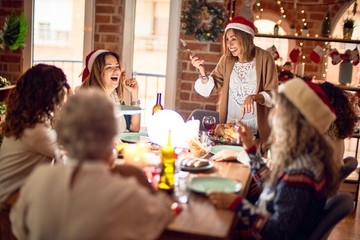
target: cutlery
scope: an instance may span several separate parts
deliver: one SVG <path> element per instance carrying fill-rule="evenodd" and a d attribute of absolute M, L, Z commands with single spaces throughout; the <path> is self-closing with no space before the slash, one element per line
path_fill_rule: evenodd
<path fill-rule="evenodd" d="M 182 39 L 180 39 L 180 41 L 185 49 L 185 50 L 189 52 L 189 53 L 192 57 L 196 55 L 188 48 L 188 47 L 186 42 Z"/>

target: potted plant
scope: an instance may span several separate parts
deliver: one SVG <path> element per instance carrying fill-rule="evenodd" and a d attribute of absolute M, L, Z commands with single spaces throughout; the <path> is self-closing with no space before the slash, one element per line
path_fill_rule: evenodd
<path fill-rule="evenodd" d="M 349 18 L 349 17 L 345 19 L 343 23 L 343 38 L 346 39 L 351 39 L 354 27 L 355 27 L 355 19 L 351 18 Z"/>

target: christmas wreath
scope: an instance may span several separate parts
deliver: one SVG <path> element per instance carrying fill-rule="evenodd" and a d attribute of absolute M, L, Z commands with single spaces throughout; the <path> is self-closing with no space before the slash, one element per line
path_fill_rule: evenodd
<path fill-rule="evenodd" d="M 185 34 L 195 34 L 195 38 L 200 41 L 207 41 L 209 40 L 216 41 L 218 37 L 218 34 L 223 33 L 223 25 L 225 21 L 224 8 L 216 5 L 207 3 L 206 1 L 196 0 L 190 0 L 187 10 L 182 11 L 181 18 L 181 27 Z"/>

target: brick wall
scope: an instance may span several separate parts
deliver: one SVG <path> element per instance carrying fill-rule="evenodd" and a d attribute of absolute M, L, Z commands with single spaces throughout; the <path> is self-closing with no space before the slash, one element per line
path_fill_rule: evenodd
<path fill-rule="evenodd" d="M 2 52 L 0 52 L 0 75 L 6 78 L 10 81 L 14 83 L 18 79 L 21 74 L 22 70 L 22 50 L 20 47 L 17 51 L 12 51 L 7 48 Z M 24 5 L 24 0 L 0 0 L 0 25 L 1 31 L 6 17 L 14 12 L 18 15 L 23 11 Z"/>
<path fill-rule="evenodd" d="M 124 0 L 96 0 L 95 7 L 95 23 L 94 30 L 95 28 L 94 42 L 94 49 L 105 49 L 113 51 L 120 53 L 122 52 L 123 34 L 123 27 L 124 5 Z"/>
<path fill-rule="evenodd" d="M 218 97 L 218 93 L 214 94 L 209 98 L 203 98 L 193 90 L 194 80 L 198 78 L 198 73 L 189 60 L 189 55 L 180 48 L 179 53 L 180 69 L 178 78 L 178 88 L 180 91 L 177 96 L 176 109 L 186 119 L 193 109 L 198 108 L 213 110 L 217 108 Z M 333 25 L 339 17 L 349 5 L 342 3 L 331 5 L 326 4 L 335 1 L 325 0 L 301 0 L 302 3 L 312 3 L 325 4 L 318 6 L 306 6 L 305 16 L 309 29 L 309 33 L 313 36 L 317 33 L 320 37 L 321 25 L 328 7 Z M 185 35 L 181 30 L 180 38 L 185 39 L 188 43 L 190 49 L 193 49 L 197 56 L 206 60 L 205 68 L 208 73 L 214 68 L 221 54 L 221 45 L 222 35 L 217 42 L 202 42 L 198 41 L 191 35 Z M 302 52 L 306 57 L 305 74 L 315 76 L 317 80 L 322 78 L 323 63 L 316 64 L 310 61 L 309 56 L 316 45 L 325 46 L 324 42 L 317 41 L 297 41 L 296 46 L 303 42 Z M 301 21 L 302 15 L 299 10 L 305 6 L 298 5 L 295 10 L 293 3 L 283 3 L 287 16 L 285 20 L 289 25 L 295 22 L 298 33 L 302 26 Z M 262 0 L 261 5 L 264 10 L 277 14 L 277 19 L 280 19 L 280 14 L 279 7 L 275 0 Z M 241 9 L 242 1 L 236 0 L 235 14 L 238 15 Z M 188 5 L 188 0 L 183 0 L 183 4 L 182 9 L 185 10 Z M 227 7 L 229 0 L 224 0 L 224 6 Z M 256 9 L 254 5 L 254 10 Z"/>
<path fill-rule="evenodd" d="M 104 48 L 122 53 L 123 31 L 124 0 L 96 0 L 95 7 L 95 22 L 94 49 Z M 209 98 L 204 98 L 195 92 L 193 88 L 194 80 L 198 77 L 198 72 L 191 65 L 188 54 L 180 48 L 178 54 L 178 61 L 177 92 L 175 109 L 186 119 L 192 110 L 196 108 L 215 110 L 217 106 L 218 96 L 217 92 Z M 221 54 L 221 35 L 217 42 L 200 42 L 194 39 L 193 35 L 185 35 L 182 31 L 179 36 L 186 40 L 190 48 L 200 57 L 206 59 L 206 71 L 209 72 L 214 68 Z M 348 5 L 340 3 L 335 5 L 310 6 L 306 7 L 306 17 L 308 24 L 310 34 L 319 33 L 323 19 L 329 6 L 332 23 L 344 12 Z M 22 71 L 21 67 L 22 57 L 22 49 L 12 52 L 8 50 L 0 54 L 0 75 L 4 76 L 13 82 L 18 78 Z M 0 0 L 0 26 L 4 22 L 5 16 L 14 11 L 18 14 L 23 10 L 24 0 Z M 290 6 L 284 5 L 287 15 L 287 19 L 288 23 L 298 23 L 301 18 L 299 10 L 300 4 L 296 11 L 290 3 Z M 319 79 L 323 70 L 321 64 L 316 64 L 308 62 L 305 69 L 307 74 L 314 75 Z M 262 0 L 262 7 L 267 11 L 278 13 L 280 18 L 279 8 L 275 1 L 271 0 Z M 308 56 L 316 45 L 324 46 L 324 42 L 309 41 L 304 42 L 303 53 Z M 331 0 L 301 0 L 301 2 L 318 3 L 325 3 L 334 2 Z M 242 0 L 236 0 L 236 14 L 240 11 Z M 187 8 L 188 0 L 183 0 L 183 9 Z M 224 0 L 224 6 L 227 6 L 229 0 Z M 296 29 L 300 29 L 300 24 L 298 24 Z"/>

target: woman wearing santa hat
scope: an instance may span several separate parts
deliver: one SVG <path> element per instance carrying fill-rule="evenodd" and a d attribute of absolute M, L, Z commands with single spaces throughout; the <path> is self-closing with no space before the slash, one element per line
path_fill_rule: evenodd
<path fill-rule="evenodd" d="M 321 89 L 319 85 L 297 78 L 279 85 L 279 93 L 274 93 L 272 100 L 275 106 L 271 111 L 269 121 L 271 125 L 271 172 L 257 151 L 250 130 L 245 124 L 238 122 L 239 128 L 238 132 L 250 161 L 251 172 L 253 177 L 262 191 L 258 201 L 254 205 L 238 194 L 219 192 L 208 193 L 209 200 L 217 207 L 231 210 L 237 213 L 239 221 L 237 236 L 241 239 L 245 237 L 252 237 L 256 239 L 308 239 L 309 235 L 322 219 L 324 206 L 328 196 L 337 190 L 339 179 L 339 163 L 333 161 L 333 148 L 324 135 L 336 118 L 335 112 L 328 97 Z"/>
<path fill-rule="evenodd" d="M 240 16 L 236 16 L 226 25 L 223 41 L 223 54 L 214 70 L 208 76 L 205 72 L 204 61 L 195 56 L 190 56 L 193 66 L 199 70 L 200 75 L 195 84 L 194 89 L 201 95 L 207 97 L 210 95 L 214 88 L 221 88 L 222 91 L 219 108 L 220 116 L 220 123 L 225 123 L 234 122 L 238 119 L 242 119 L 245 124 L 248 125 L 260 143 L 266 143 L 269 135 L 270 131 L 267 121 L 267 117 L 271 106 L 272 108 L 270 90 L 277 90 L 278 82 L 278 76 L 276 66 L 272 57 L 267 51 L 255 46 L 253 40 L 255 32 L 255 27 L 253 23 Z"/>
<path fill-rule="evenodd" d="M 82 74 L 82 88 L 95 87 L 103 89 L 115 104 L 123 104 L 135 106 L 139 106 L 140 105 L 138 84 L 135 78 L 125 79 L 124 74 L 121 70 L 119 55 L 115 52 L 104 50 L 95 50 L 87 55 L 85 62 L 85 68 Z M 120 132 L 129 131 L 138 132 L 140 129 L 140 114 L 136 114 L 134 115 L 126 115 L 120 118 L 119 121 Z"/>

